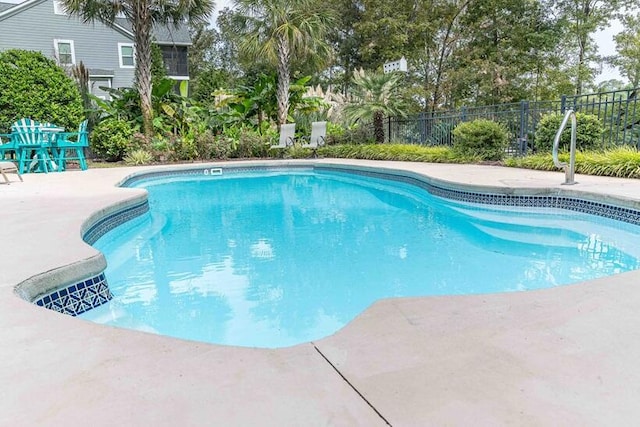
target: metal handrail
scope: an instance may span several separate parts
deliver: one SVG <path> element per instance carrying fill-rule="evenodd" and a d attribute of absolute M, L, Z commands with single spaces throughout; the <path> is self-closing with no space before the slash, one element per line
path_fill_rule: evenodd
<path fill-rule="evenodd" d="M 574 179 L 575 167 L 576 134 L 577 123 L 575 111 L 571 110 L 568 110 L 565 115 L 557 133 L 554 139 L 552 155 L 553 157 L 553 161 L 556 167 L 564 169 L 565 173 L 565 181 L 562 185 L 573 185 L 577 183 Z M 570 158 L 569 165 L 565 162 L 560 162 L 558 158 L 558 152 L 561 135 L 567 124 L 570 117 L 572 126 L 571 129 Z"/>

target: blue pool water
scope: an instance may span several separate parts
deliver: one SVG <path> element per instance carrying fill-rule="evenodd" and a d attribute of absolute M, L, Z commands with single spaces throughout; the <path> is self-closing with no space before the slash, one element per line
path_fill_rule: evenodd
<path fill-rule="evenodd" d="M 257 347 L 281 347 L 317 339 L 337 331 L 375 301 L 387 297 L 486 293 L 538 289 L 577 282 L 639 268 L 639 227 L 590 215 L 551 209 L 502 208 L 443 200 L 411 185 L 333 172 L 283 171 L 151 180 L 137 184 L 149 190 L 150 212 L 105 234 L 95 245 L 108 259 L 106 274 L 115 299 L 80 316 L 86 319 L 106 324 L 206 342 Z"/>

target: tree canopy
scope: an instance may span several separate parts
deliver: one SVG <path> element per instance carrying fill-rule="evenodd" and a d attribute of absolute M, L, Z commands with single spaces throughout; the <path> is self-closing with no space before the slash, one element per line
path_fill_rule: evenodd
<path fill-rule="evenodd" d="M 239 50 L 244 56 L 254 60 L 261 60 L 275 67 L 278 78 L 277 86 L 278 118 L 280 124 L 286 123 L 289 112 L 289 94 L 292 62 L 297 61 L 307 61 L 319 67 L 328 63 L 331 56 L 331 50 L 325 36 L 330 29 L 334 16 L 316 0 L 235 0 L 237 11 L 235 18 Z"/>
<path fill-rule="evenodd" d="M 184 25 L 186 20 L 193 23 L 202 22 L 208 18 L 214 5 L 213 0 L 177 0 L 173 1 L 159 0 L 61 0 L 63 6 L 67 12 L 78 17 L 86 22 L 99 21 L 107 25 L 113 24 L 117 16 L 124 16 L 131 25 L 134 36 L 135 46 L 135 70 L 136 86 L 140 96 L 140 102 L 143 116 L 144 132 L 150 138 L 153 133 L 153 111 L 151 103 L 152 79 L 152 31 L 153 25 L 170 25 L 176 27 Z"/>
<path fill-rule="evenodd" d="M 282 121 L 284 117 L 286 84 L 301 73 L 313 75 L 313 82 L 346 95 L 354 89 L 353 71 L 362 68 L 372 72 L 381 68 L 384 63 L 406 57 L 409 64 L 404 93 L 427 112 L 464 105 L 484 105 L 493 103 L 556 99 L 563 94 L 577 94 L 596 89 L 595 74 L 603 59 L 598 56 L 593 36 L 632 4 L 631 0 L 329 0 L 321 3 L 304 0 L 236 0 L 236 9 L 224 11 L 219 17 L 216 43 L 228 50 L 227 61 L 217 62 L 216 69 L 234 69 L 233 76 L 277 71 Z M 616 64 L 632 84 L 637 81 L 630 75 L 634 55 L 629 38 L 637 35 L 637 28 L 620 37 Z M 630 27 L 633 23 L 630 18 L 625 20 Z M 240 57 L 232 57 L 235 50 Z"/>

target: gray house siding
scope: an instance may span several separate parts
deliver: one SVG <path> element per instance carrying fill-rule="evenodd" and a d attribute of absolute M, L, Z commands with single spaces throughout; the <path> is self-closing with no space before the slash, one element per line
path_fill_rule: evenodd
<path fill-rule="evenodd" d="M 125 35 L 100 23 L 85 24 L 76 18 L 63 15 L 56 15 L 54 11 L 53 0 L 47 0 L 6 18 L 0 22 L 0 51 L 15 48 L 41 51 L 44 55 L 55 59 L 54 39 L 73 40 L 76 64 L 82 61 L 87 68 L 108 71 L 112 74 L 111 83 L 112 87 L 131 87 L 135 71 L 131 68 L 119 68 L 119 60 L 118 43 L 132 43 L 131 39 Z M 94 92 L 98 95 L 104 95 L 94 86 Z M 101 85 L 110 82 L 102 77 Z"/>
<path fill-rule="evenodd" d="M 72 40 L 76 65 L 81 61 L 89 69 L 92 83 L 92 93 L 102 97 L 107 94 L 98 89 L 99 86 L 124 87 L 131 87 L 134 80 L 134 67 L 120 67 L 120 58 L 119 43 L 132 44 L 132 39 L 126 30 L 108 27 L 100 23 L 83 23 L 78 18 L 55 14 L 53 0 L 43 0 L 12 14 L 0 16 L 0 50 L 17 49 L 36 50 L 53 59 L 57 59 L 53 40 Z M 171 42 L 182 46 L 191 44 L 185 28 L 165 30 L 160 35 L 169 35 Z M 0 13 L 9 10 L 3 2 Z M 166 44 L 165 40 L 158 39 L 159 43 Z"/>

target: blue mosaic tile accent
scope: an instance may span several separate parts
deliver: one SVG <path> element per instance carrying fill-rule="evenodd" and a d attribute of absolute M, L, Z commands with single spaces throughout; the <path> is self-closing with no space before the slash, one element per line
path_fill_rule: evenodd
<path fill-rule="evenodd" d="M 88 278 L 75 284 L 54 291 L 48 294 L 38 297 L 33 303 L 39 306 L 72 316 L 76 316 L 91 309 L 99 306 L 111 300 L 113 297 L 108 286 L 104 273 L 102 273 L 96 277 Z"/>
<path fill-rule="evenodd" d="M 148 201 L 146 199 L 145 201 L 133 206 L 128 207 L 120 211 L 111 214 L 99 220 L 94 224 L 84 233 L 83 238 L 84 241 L 91 245 L 106 233 L 116 227 L 149 211 Z"/>
<path fill-rule="evenodd" d="M 331 167 L 316 167 L 316 169 L 339 171 L 369 177 L 393 180 L 417 186 L 424 189 L 434 196 L 464 202 L 494 205 L 539 208 L 557 208 L 599 216 L 640 226 L 640 211 L 635 209 L 620 207 L 592 201 L 568 197 L 552 195 L 548 196 L 532 196 L 492 193 L 480 193 L 447 188 L 434 185 L 415 177 L 374 171 Z"/>

